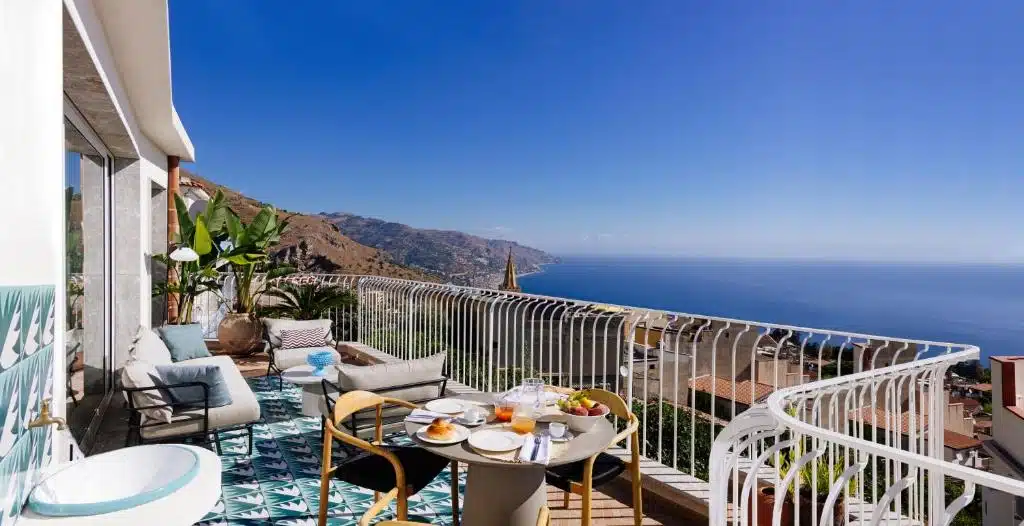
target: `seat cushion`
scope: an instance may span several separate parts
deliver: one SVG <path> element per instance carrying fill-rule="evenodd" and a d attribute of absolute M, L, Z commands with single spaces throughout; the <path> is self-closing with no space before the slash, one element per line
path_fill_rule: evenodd
<path fill-rule="evenodd" d="M 446 355 L 442 352 L 425 358 L 367 366 L 339 365 L 338 386 L 345 392 L 359 390 L 378 392 L 389 387 L 437 380 L 441 378 Z M 439 397 L 439 384 L 392 391 L 379 392 L 381 395 L 406 401 L 415 401 L 432 399 Z"/>
<path fill-rule="evenodd" d="M 218 407 L 230 405 L 232 401 L 228 387 L 219 366 L 215 365 L 202 365 L 178 362 L 180 363 L 155 367 L 164 385 L 194 382 L 200 382 L 206 385 L 206 402 L 209 407 Z M 190 386 L 167 389 L 168 394 L 173 404 L 198 407 L 204 407 L 204 389 L 199 386 Z"/>
<path fill-rule="evenodd" d="M 172 408 L 168 405 L 171 401 L 167 393 L 162 390 L 154 389 L 131 393 L 133 405 L 137 408 L 164 405 L 160 407 L 140 410 L 144 423 L 151 421 L 168 423 L 172 418 Z M 139 360 L 131 360 L 121 369 L 121 383 L 126 388 L 143 388 L 156 387 L 160 381 L 160 377 L 153 364 Z"/>
<path fill-rule="evenodd" d="M 266 330 L 266 335 L 272 347 L 277 348 L 282 347 L 282 331 L 287 330 L 295 330 L 316 329 L 327 328 L 324 344 L 328 344 L 330 339 L 330 330 L 334 322 L 329 319 L 307 320 L 296 320 L 280 318 L 261 318 Z"/>
<path fill-rule="evenodd" d="M 585 460 L 563 465 L 550 467 L 546 471 L 546 479 L 549 484 L 565 491 L 569 491 L 571 482 L 582 483 Z M 626 465 L 624 461 L 612 455 L 605 453 L 600 453 L 595 461 L 592 476 L 593 486 L 600 486 L 610 481 L 626 470 Z"/>
<path fill-rule="evenodd" d="M 360 450 L 342 461 L 335 472 L 338 479 L 365 488 L 382 492 L 390 491 L 396 485 L 394 468 L 388 460 L 382 456 Z M 407 485 L 411 486 L 410 495 L 420 491 L 443 471 L 450 461 L 421 448 L 412 446 L 387 446 L 383 447 L 397 456 L 405 472 Z"/>
<path fill-rule="evenodd" d="M 172 361 L 177 362 L 211 356 L 206 346 L 202 326 L 198 324 L 186 324 L 184 325 L 165 325 L 158 329 L 159 334 L 169 349 Z"/>
<path fill-rule="evenodd" d="M 329 347 L 321 346 L 319 347 L 311 347 L 288 349 L 275 349 L 273 352 L 273 358 L 275 366 L 282 370 L 301 365 L 307 364 L 306 358 L 310 353 L 327 351 L 335 354 L 334 363 L 340 363 L 340 354 L 335 350 Z"/>
<path fill-rule="evenodd" d="M 260 417 L 260 407 L 255 395 L 229 356 L 212 356 L 187 361 L 186 363 L 194 365 L 215 365 L 219 367 L 233 402 L 229 405 L 209 409 L 209 431 L 256 422 Z M 142 428 L 141 433 L 144 438 L 149 439 L 167 438 L 195 433 L 202 430 L 203 408 L 189 408 L 187 409 L 175 409 L 170 423 L 156 426 Z"/>
<path fill-rule="evenodd" d="M 170 351 L 167 346 L 161 338 L 154 330 L 144 327 L 140 327 L 132 346 L 130 354 L 133 359 L 149 363 L 155 366 L 164 365 L 170 365 L 173 361 Z"/>

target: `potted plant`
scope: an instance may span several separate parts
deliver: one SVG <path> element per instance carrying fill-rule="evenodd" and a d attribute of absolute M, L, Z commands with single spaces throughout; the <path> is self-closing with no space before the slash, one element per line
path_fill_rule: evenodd
<path fill-rule="evenodd" d="M 313 283 L 299 284 L 285 281 L 280 283 L 266 292 L 266 297 L 273 302 L 261 309 L 262 314 L 269 317 L 289 318 L 297 320 L 304 320 L 325 319 L 338 310 L 355 306 L 357 302 L 356 295 L 350 290 L 332 285 Z"/>
<path fill-rule="evenodd" d="M 757 526 L 773 526 L 773 521 L 774 509 L 777 498 L 775 487 L 770 485 L 761 487 L 757 490 L 754 503 L 752 503 L 752 508 L 748 510 L 748 523 L 752 526 L 755 524 L 754 514 L 757 517 L 756 522 Z M 792 512 L 793 508 L 792 501 L 787 493 L 784 498 L 780 520 L 780 526 L 787 526 L 793 524 Z"/>
<path fill-rule="evenodd" d="M 225 249 L 220 256 L 230 267 L 234 280 L 235 294 L 231 312 L 226 315 L 218 327 L 218 338 L 223 353 L 244 355 L 250 354 L 261 347 L 263 328 L 256 314 L 256 308 L 271 279 L 295 271 L 289 267 L 270 267 L 269 262 L 269 250 L 280 241 L 280 236 L 287 229 L 288 219 L 280 220 L 274 207 L 267 205 L 262 208 L 248 225 L 243 224 L 238 216 L 229 210 L 225 223 L 226 235 Z"/>
<path fill-rule="evenodd" d="M 821 516 L 827 499 L 833 485 L 847 467 L 841 454 L 830 456 L 827 452 L 797 468 L 796 482 L 787 489 L 786 506 L 790 507 L 790 523 L 783 520 L 782 525 L 791 524 L 794 509 L 801 524 L 814 524 Z M 780 477 L 785 478 L 797 461 L 805 453 L 802 442 L 789 449 L 789 453 L 783 456 L 779 471 Z M 833 526 L 844 526 L 846 517 L 844 492 L 840 492 L 832 509 L 833 517 Z M 784 516 L 788 513 L 784 511 Z"/>
<path fill-rule="evenodd" d="M 196 298 L 202 294 L 211 292 L 219 295 L 220 289 L 217 268 L 219 254 L 218 243 L 222 237 L 228 210 L 220 191 L 209 201 L 205 210 L 192 219 L 187 206 L 181 196 L 175 195 L 175 205 L 178 218 L 178 231 L 175 243 L 176 248 L 169 254 L 153 255 L 154 259 L 167 266 L 168 280 L 154 284 L 153 295 L 176 295 L 178 300 L 178 317 L 172 323 L 181 325 L 193 323 L 193 310 Z"/>

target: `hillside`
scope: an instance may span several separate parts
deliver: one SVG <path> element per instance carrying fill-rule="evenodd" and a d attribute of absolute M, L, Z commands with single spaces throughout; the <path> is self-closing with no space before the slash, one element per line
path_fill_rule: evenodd
<path fill-rule="evenodd" d="M 284 234 L 275 254 L 276 259 L 296 263 L 303 271 L 334 273 L 378 275 L 405 279 L 436 282 L 441 280 L 437 275 L 396 263 L 387 253 L 360 243 L 340 233 L 337 227 L 321 215 L 294 214 L 279 210 L 280 217 L 289 217 L 290 225 L 288 231 Z M 221 189 L 225 194 L 229 207 L 237 213 L 245 223 L 256 215 L 263 204 L 230 189 L 211 182 L 181 169 L 182 186 L 197 185 L 210 195 Z"/>
<path fill-rule="evenodd" d="M 420 229 L 397 223 L 343 213 L 331 213 L 323 215 L 339 227 L 340 231 L 357 242 L 380 249 L 388 253 L 396 263 L 441 274 L 445 280 L 458 284 L 493 288 L 499 283 L 505 267 L 508 251 L 511 245 L 519 273 L 537 272 L 543 264 L 557 262 L 556 258 L 542 251 L 505 240 L 488 239 L 455 231 Z"/>

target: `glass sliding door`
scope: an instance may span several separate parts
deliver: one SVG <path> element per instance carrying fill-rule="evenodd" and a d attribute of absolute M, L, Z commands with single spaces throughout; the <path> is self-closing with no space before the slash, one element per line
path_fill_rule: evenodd
<path fill-rule="evenodd" d="M 91 429 L 98 427 L 105 398 L 112 386 L 110 283 L 111 273 L 110 230 L 111 191 L 110 176 L 111 158 L 79 115 L 72 109 L 65 114 L 65 189 L 64 193 L 66 298 L 65 329 L 67 380 L 66 414 L 71 431 L 76 440 L 82 445 Z"/>

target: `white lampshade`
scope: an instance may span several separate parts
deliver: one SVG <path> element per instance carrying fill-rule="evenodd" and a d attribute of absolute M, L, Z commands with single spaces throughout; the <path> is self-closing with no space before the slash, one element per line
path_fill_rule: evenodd
<path fill-rule="evenodd" d="M 194 250 L 187 246 L 180 246 L 169 254 L 170 259 L 180 262 L 193 262 L 199 260 L 199 255 Z"/>

